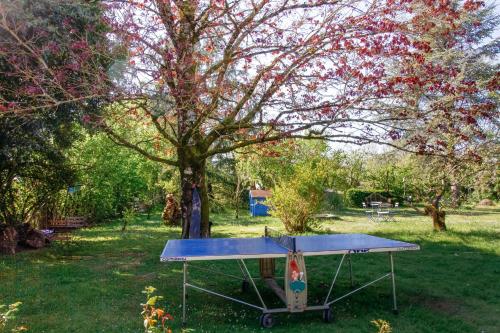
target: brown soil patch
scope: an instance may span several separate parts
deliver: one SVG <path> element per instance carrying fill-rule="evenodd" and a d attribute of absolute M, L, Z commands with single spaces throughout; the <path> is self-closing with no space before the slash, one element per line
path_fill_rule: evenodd
<path fill-rule="evenodd" d="M 423 297 L 419 296 L 414 298 L 413 302 L 424 306 L 435 311 L 448 315 L 454 315 L 458 314 L 462 312 L 463 306 L 461 302 L 457 300 L 445 298 L 429 297 Z"/>

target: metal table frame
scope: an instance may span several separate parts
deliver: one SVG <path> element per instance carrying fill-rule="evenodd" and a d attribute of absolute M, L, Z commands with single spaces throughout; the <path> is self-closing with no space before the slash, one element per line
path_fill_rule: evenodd
<path fill-rule="evenodd" d="M 305 307 L 305 311 L 329 310 L 331 305 L 385 278 L 391 278 L 392 290 L 393 312 L 397 313 L 397 307 L 396 290 L 393 255 L 394 249 L 374 249 L 369 251 L 355 250 L 340 251 L 337 253 L 327 253 L 330 254 L 342 254 L 341 259 L 334 274 L 327 294 L 324 300 L 323 304 L 310 306 Z M 389 254 L 390 272 L 384 274 L 345 294 L 330 300 L 336 282 L 343 264 L 346 258 L 349 264 L 349 272 L 351 287 L 353 287 L 352 260 L 351 254 L 362 253 L 372 253 L 374 252 L 385 252 Z M 242 274 L 242 278 L 234 275 L 225 274 L 207 269 L 203 269 L 217 274 L 227 276 L 249 282 L 253 288 L 261 304 L 257 305 L 211 290 L 198 286 L 188 282 L 188 267 L 189 265 L 187 261 L 183 261 L 183 280 L 182 303 L 182 324 L 186 325 L 186 303 L 187 288 L 190 288 L 229 300 L 262 311 L 262 315 L 269 314 L 290 312 L 288 308 L 269 308 L 266 304 L 255 282 L 256 277 L 252 277 L 243 258 L 230 258 L 237 260 Z"/>

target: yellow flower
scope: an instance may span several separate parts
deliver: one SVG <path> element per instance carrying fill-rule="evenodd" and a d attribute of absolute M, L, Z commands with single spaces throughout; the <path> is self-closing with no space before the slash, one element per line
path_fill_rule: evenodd
<path fill-rule="evenodd" d="M 144 327 L 147 328 L 155 325 L 157 321 L 150 317 L 146 317 L 144 321 Z"/>

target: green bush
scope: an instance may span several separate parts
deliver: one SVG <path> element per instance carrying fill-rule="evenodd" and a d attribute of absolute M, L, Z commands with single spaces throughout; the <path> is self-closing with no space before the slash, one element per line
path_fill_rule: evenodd
<path fill-rule="evenodd" d="M 306 194 L 300 192 L 298 188 L 289 183 L 285 183 L 277 186 L 273 189 L 273 195 L 271 199 L 269 199 L 271 206 L 271 215 L 278 217 L 283 223 L 287 232 L 294 233 L 300 233 L 305 231 L 308 223 L 312 214 L 318 210 L 321 196 L 321 191 L 312 191 Z"/>
<path fill-rule="evenodd" d="M 70 154 L 71 159 L 74 165 L 80 166 L 77 173 L 78 179 L 78 190 L 70 195 L 63 194 L 60 208 L 64 215 L 81 215 L 89 217 L 95 221 L 102 221 L 109 218 L 122 215 L 126 208 L 136 201 L 152 205 L 157 202 L 161 189 L 162 175 L 167 176 L 171 175 L 164 170 L 160 164 L 150 161 L 138 154 L 115 144 L 103 134 L 87 135 L 87 136 L 75 144 Z"/>
<path fill-rule="evenodd" d="M 344 198 L 342 194 L 337 192 L 329 192 L 329 191 L 324 193 L 324 199 L 321 206 L 321 210 L 326 211 L 339 211 L 343 209 L 344 207 Z"/>
<path fill-rule="evenodd" d="M 352 189 L 347 190 L 345 194 L 345 201 L 347 206 L 354 207 L 360 207 L 365 200 L 365 198 L 371 194 L 372 192 L 367 190 L 355 188 L 350 188 Z"/>
<path fill-rule="evenodd" d="M 287 232 L 294 233 L 300 233 L 306 231 L 307 227 L 307 223 L 311 220 L 311 215 L 317 212 L 321 205 L 324 198 L 324 190 L 328 175 L 328 165 L 325 161 L 317 160 L 312 160 L 299 165 L 294 166 L 294 173 L 292 177 L 286 180 L 281 181 L 272 191 L 273 195 L 268 201 L 271 207 L 271 215 L 278 217 L 283 223 Z"/>

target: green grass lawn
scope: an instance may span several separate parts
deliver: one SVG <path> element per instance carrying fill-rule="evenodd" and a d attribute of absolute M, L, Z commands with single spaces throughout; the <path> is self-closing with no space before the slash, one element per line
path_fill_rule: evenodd
<path fill-rule="evenodd" d="M 396 222 L 379 223 L 369 222 L 364 216 L 362 210 L 349 210 L 341 214 L 339 219 L 315 224 L 312 233 L 364 233 L 421 244 L 422 251 L 399 252 L 395 256 L 399 315 L 392 314 L 390 280 L 386 279 L 334 305 L 335 322 L 329 324 L 323 323 L 319 312 L 276 315 L 276 325 L 267 332 L 377 332 L 375 326 L 370 322 L 375 319 L 387 320 L 395 332 L 500 332 L 500 211 L 491 209 L 452 215 L 447 217 L 448 233 L 433 233 L 431 219 L 418 216 L 406 209 Z M 180 229 L 163 227 L 157 214 L 148 219 L 141 215 L 122 233 L 119 221 L 75 232 L 72 241 L 55 243 L 49 248 L 38 251 L 26 251 L 13 256 L 0 256 L 0 304 L 23 301 L 17 322 L 28 326 L 31 332 L 142 332 L 140 303 L 144 301 L 141 291 L 145 286 L 154 285 L 165 298 L 167 307 L 174 317 L 173 332 L 180 332 L 181 315 L 182 263 L 159 263 L 159 256 L 167 239 L 179 237 Z M 188 300 L 188 327 L 193 332 L 261 332 L 258 321 L 260 312 L 190 289 Z M 266 224 L 280 229 L 280 223 L 272 218 L 251 218 L 247 216 L 235 221 L 231 214 L 215 214 L 211 218 L 215 223 L 212 237 L 233 237 L 260 236 Z M 319 301 L 319 296 L 324 294 L 340 256 L 307 258 L 310 295 L 310 302 Z M 193 269 L 189 279 L 200 285 L 242 298 L 258 304 L 257 298 L 251 293 L 241 293 L 241 282 Z M 359 254 L 353 256 L 354 279 L 358 284 L 388 270 L 388 254 Z M 239 268 L 233 260 L 197 264 L 227 273 L 239 274 Z M 349 290 L 347 270 L 341 272 L 338 294 Z M 276 299 L 269 290 L 263 288 L 263 294 L 274 303 Z M 258 261 L 248 261 L 250 268 L 257 273 Z"/>

